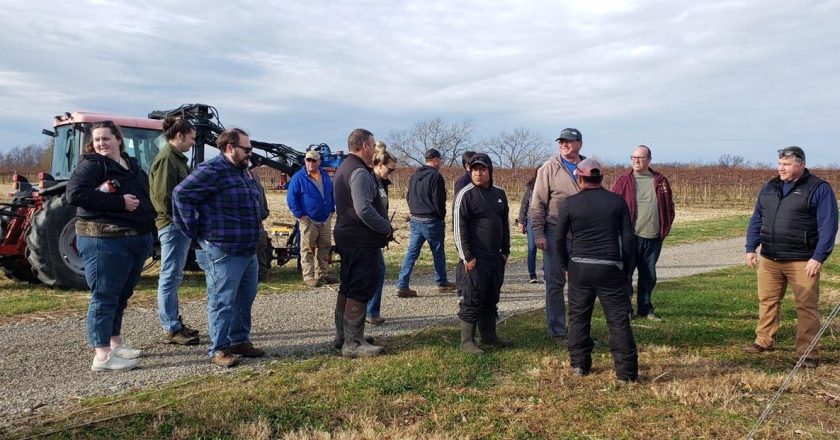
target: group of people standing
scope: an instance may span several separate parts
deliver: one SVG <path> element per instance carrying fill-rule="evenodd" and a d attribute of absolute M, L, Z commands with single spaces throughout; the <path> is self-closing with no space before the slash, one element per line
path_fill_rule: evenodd
<path fill-rule="evenodd" d="M 121 131 L 111 120 L 94 123 L 82 158 L 68 182 L 67 197 L 70 204 L 78 207 L 76 227 L 79 251 L 84 261 L 86 280 L 91 290 L 91 300 L 87 316 L 88 342 L 95 351 L 91 369 L 95 371 L 128 370 L 136 367 L 142 352 L 122 344 L 121 327 L 125 307 L 138 281 L 145 261 L 151 253 L 156 229 L 160 240 L 162 257 L 158 294 L 159 317 L 168 343 L 190 345 L 199 343 L 199 332 L 187 326 L 179 315 L 178 291 L 191 242 L 197 241 L 196 262 L 205 272 L 207 292 L 208 334 L 210 340 L 209 355 L 213 364 L 229 367 L 239 363 L 239 356 L 258 357 L 265 353 L 250 342 L 251 308 L 256 295 L 258 278 L 257 247 L 263 233 L 262 221 L 268 214 L 263 191 L 257 179 L 248 169 L 252 147 L 247 132 L 236 128 L 225 130 L 216 141 L 221 154 L 201 164 L 190 174 L 185 154 L 195 143 L 195 127 L 186 120 L 170 117 L 163 122 L 163 131 L 167 142 L 155 159 L 147 176 L 135 159 L 128 156 Z"/>
<path fill-rule="evenodd" d="M 133 369 L 142 353 L 121 343 L 122 314 L 152 247 L 156 228 L 161 243 L 162 259 L 158 293 L 159 317 L 168 343 L 189 345 L 199 343 L 199 332 L 185 325 L 179 313 L 177 294 L 191 241 L 197 242 L 196 260 L 206 275 L 210 362 L 227 368 L 238 364 L 240 356 L 259 357 L 266 353 L 250 342 L 251 308 L 257 292 L 258 266 L 256 254 L 268 208 L 259 181 L 248 169 L 252 147 L 247 133 L 240 129 L 227 129 L 216 141 L 221 154 L 189 172 L 185 154 L 195 143 L 195 127 L 185 120 L 168 117 L 163 126 L 167 143 L 152 164 L 149 177 L 126 152 L 119 128 L 110 121 L 95 123 L 83 158 L 67 185 L 68 202 L 78 207 L 76 233 L 92 298 L 87 317 L 89 343 L 95 350 L 92 371 Z M 618 177 L 610 191 L 603 187 L 603 166 L 580 154 L 584 140 L 579 130 L 567 127 L 556 140 L 560 153 L 548 159 L 529 181 L 518 219 L 520 231 L 529 235 L 528 271 L 531 281 L 536 283 L 536 249 L 542 249 L 548 335 L 568 348 L 574 375 L 588 375 L 592 365 L 591 317 L 596 297 L 603 306 L 618 383 L 629 383 L 638 379 L 638 356 L 630 321 L 638 318 L 660 321 L 651 300 L 659 255 L 674 219 L 674 204 L 668 178 L 650 168 L 651 148 L 640 144 L 631 154 L 631 171 Z M 349 154 L 332 177 L 322 168 L 318 151 L 305 153 L 306 167 L 292 177 L 287 196 L 288 206 L 299 222 L 303 282 L 310 287 L 339 283 L 335 307 L 335 348 L 347 357 L 380 355 L 385 351 L 365 335 L 365 324 L 382 325 L 380 307 L 386 271 L 382 250 L 393 238 L 394 228 L 388 214 L 389 177 L 398 160 L 366 129 L 355 129 L 348 137 Z M 493 184 L 493 164 L 487 153 L 466 152 L 461 159 L 466 172 L 455 182 L 452 231 L 459 258 L 454 284 L 448 281 L 444 254 L 446 194 L 439 151 L 430 148 L 409 183 L 410 236 L 395 290 L 400 299 L 418 296 L 408 283 L 424 242 L 430 243 L 438 292 L 458 292 L 461 350 L 478 355 L 483 352 L 475 333 L 486 346 L 509 346 L 496 334 L 497 306 L 510 250 L 509 207 L 505 191 Z M 807 171 L 804 152 L 797 146 L 779 150 L 779 175 L 762 189 L 748 231 L 746 263 L 759 267 L 760 320 L 755 343 L 744 349 L 753 354 L 771 350 L 778 327 L 779 303 L 789 282 L 793 286 L 798 316 L 796 350 L 803 353 L 819 326 L 818 283 L 822 263 L 831 253 L 837 228 L 837 203 L 830 185 Z M 333 238 L 341 259 L 339 280 L 330 275 L 329 254 Z M 633 278 L 638 271 L 636 310 L 632 310 Z M 812 351 L 805 366 L 816 366 L 816 351 Z M 564 290 L 568 275 L 568 326 Z M 760 243 L 762 258 L 755 257 Z"/>

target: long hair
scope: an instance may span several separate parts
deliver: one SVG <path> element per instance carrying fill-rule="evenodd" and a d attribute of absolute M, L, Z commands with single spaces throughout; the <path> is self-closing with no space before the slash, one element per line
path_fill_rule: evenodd
<path fill-rule="evenodd" d="M 191 122 L 181 118 L 173 116 L 169 116 L 164 120 L 162 128 L 164 135 L 167 140 L 173 140 L 179 133 L 185 136 L 195 131 L 195 127 Z"/>
<path fill-rule="evenodd" d="M 375 145 L 375 151 L 372 162 L 374 166 L 381 164 L 388 166 L 393 163 L 396 164 L 397 162 L 396 158 L 389 152 L 387 150 L 387 145 L 381 141 L 377 141 Z"/>
<path fill-rule="evenodd" d="M 120 129 L 112 120 L 106 120 L 92 123 L 90 129 L 90 136 L 83 148 L 83 153 L 94 153 L 96 152 L 93 146 L 93 130 L 100 128 L 108 128 L 112 133 L 120 142 L 120 156 L 127 160 L 129 157 L 126 151 L 124 139 Z"/>

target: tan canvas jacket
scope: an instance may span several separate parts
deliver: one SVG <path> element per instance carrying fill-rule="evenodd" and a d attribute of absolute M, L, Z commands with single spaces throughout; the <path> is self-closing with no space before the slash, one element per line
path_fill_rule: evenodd
<path fill-rule="evenodd" d="M 554 228 L 556 224 L 560 206 L 566 198 L 580 191 L 576 177 L 569 172 L 562 162 L 559 154 L 546 161 L 538 170 L 530 203 L 529 216 L 535 239 L 544 238 L 544 232 L 546 227 Z M 580 156 L 581 161 L 586 157 Z"/>

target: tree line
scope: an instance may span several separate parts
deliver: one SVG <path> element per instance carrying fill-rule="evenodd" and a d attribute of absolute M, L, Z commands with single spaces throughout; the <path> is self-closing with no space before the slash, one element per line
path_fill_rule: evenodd
<path fill-rule="evenodd" d="M 18 174 L 28 174 L 33 175 L 42 171 L 49 171 L 50 169 L 52 150 L 52 141 L 41 145 L 33 144 L 26 146 L 15 146 L 5 153 L 0 151 L 0 171 L 7 172 L 15 172 Z"/>
<path fill-rule="evenodd" d="M 540 166 L 551 153 L 548 149 L 551 143 L 538 133 L 530 129 L 521 127 L 508 131 L 503 131 L 489 138 L 479 139 L 475 133 L 475 124 L 469 120 L 458 122 L 448 122 L 438 117 L 430 120 L 416 122 L 409 128 L 391 131 L 385 138 L 389 151 L 395 154 L 402 164 L 409 166 L 419 166 L 425 163 L 424 152 L 434 147 L 441 153 L 444 167 L 461 166 L 461 155 L 466 151 L 481 151 L 491 156 L 496 167 L 514 169 Z"/>

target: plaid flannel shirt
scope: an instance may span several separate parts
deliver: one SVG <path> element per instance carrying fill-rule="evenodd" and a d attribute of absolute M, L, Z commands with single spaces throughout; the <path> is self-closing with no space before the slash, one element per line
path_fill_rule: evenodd
<path fill-rule="evenodd" d="M 229 254 L 236 255 L 255 254 L 262 227 L 260 213 L 260 192 L 254 178 L 249 171 L 237 168 L 222 154 L 212 159 L 199 165 L 189 176 L 176 186 L 173 192 L 173 223 L 192 239 L 207 241 Z"/>

